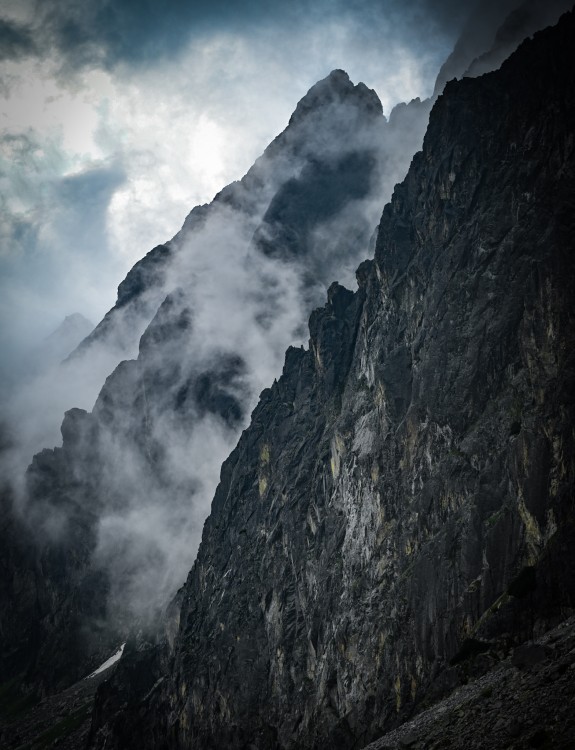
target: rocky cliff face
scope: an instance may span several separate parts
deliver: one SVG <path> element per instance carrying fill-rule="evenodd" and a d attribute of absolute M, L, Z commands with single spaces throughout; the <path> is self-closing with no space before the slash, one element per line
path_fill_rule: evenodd
<path fill-rule="evenodd" d="M 37 453 L 26 474 L 26 495 L 19 518 L 12 517 L 9 487 L 1 499 L 6 508 L 4 613 L 0 615 L 5 659 L 0 665 L 3 679 L 20 671 L 30 683 L 50 691 L 88 673 L 135 620 L 149 624 L 181 584 L 192 563 L 223 459 L 232 449 L 262 388 L 280 371 L 286 345 L 303 338 L 304 322 L 334 276 L 348 276 L 369 244 L 384 196 L 404 172 L 423 135 L 429 106 L 416 101 L 403 107 L 386 124 L 377 95 L 362 84 L 354 85 L 343 71 L 335 71 L 313 87 L 299 104 L 289 124 L 242 180 L 223 189 L 209 206 L 195 207 L 173 240 L 155 248 L 136 264 L 119 287 L 116 305 L 56 373 L 60 392 L 72 399 L 76 385 L 110 372 L 91 412 L 77 408 L 68 409 L 62 427 L 62 446 Z"/>
<path fill-rule="evenodd" d="M 262 394 L 250 424 L 224 466 L 196 560 L 159 645 L 135 639 L 127 648 L 114 678 L 101 689 L 93 726 L 92 745 L 99 748 L 264 748 L 361 747 L 462 676 L 458 666 L 481 651 L 534 637 L 565 617 L 575 605 L 574 505 L 574 374 L 573 244 L 575 193 L 573 13 L 523 45 L 497 73 L 450 83 L 433 108 L 423 148 L 382 214 L 374 259 L 359 266 L 356 294 L 334 283 L 325 306 L 311 314 L 309 349 L 288 349 L 282 377 Z"/>

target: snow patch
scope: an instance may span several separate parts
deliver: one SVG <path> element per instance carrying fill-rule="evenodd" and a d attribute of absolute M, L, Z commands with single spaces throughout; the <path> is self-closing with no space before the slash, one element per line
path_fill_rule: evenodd
<path fill-rule="evenodd" d="M 118 661 L 122 655 L 125 646 L 124 642 L 115 653 L 98 667 L 98 668 L 84 679 L 89 679 L 101 673 L 106 670 Z"/>

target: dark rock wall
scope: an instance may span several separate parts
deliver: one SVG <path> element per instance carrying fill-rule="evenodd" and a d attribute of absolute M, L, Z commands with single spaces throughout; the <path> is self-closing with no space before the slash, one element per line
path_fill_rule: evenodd
<path fill-rule="evenodd" d="M 236 449 L 226 460 L 195 565 L 180 596 L 179 630 L 158 644 L 132 642 L 113 679 L 101 689 L 92 727 L 94 748 L 265 748 L 360 747 L 408 714 L 425 695 L 441 670 L 482 640 L 503 638 L 518 642 L 544 630 L 575 607 L 573 382 L 575 362 L 573 231 L 575 200 L 574 161 L 574 15 L 570 14 L 556 27 L 523 44 L 499 72 L 450 84 L 433 109 L 424 147 L 383 212 L 374 260 L 359 267 L 357 294 L 333 284 L 325 307 L 311 315 L 309 350 L 289 349 L 282 378 L 264 393 Z"/>

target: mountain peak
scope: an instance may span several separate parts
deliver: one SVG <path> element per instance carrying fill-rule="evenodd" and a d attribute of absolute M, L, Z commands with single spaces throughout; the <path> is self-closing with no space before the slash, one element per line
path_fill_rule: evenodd
<path fill-rule="evenodd" d="M 299 121 L 308 113 L 319 108 L 336 104 L 353 102 L 370 114 L 381 116 L 383 112 L 382 105 L 375 91 L 369 88 L 363 83 L 353 84 L 346 72 L 340 69 L 335 69 L 325 78 L 316 83 L 299 102 L 290 120 L 290 125 Z"/>
<path fill-rule="evenodd" d="M 94 329 L 94 325 L 81 314 L 76 312 L 66 316 L 56 329 L 46 337 L 45 342 L 51 346 L 58 342 L 66 342 L 64 346 L 72 345 L 73 348 Z M 70 342 L 75 341 L 73 345 Z"/>

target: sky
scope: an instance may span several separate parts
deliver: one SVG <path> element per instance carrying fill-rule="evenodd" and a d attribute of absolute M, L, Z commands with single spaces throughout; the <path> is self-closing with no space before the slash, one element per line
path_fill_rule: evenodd
<path fill-rule="evenodd" d="M 194 205 L 209 202 L 222 187 L 243 175 L 269 142 L 285 127 L 300 97 L 334 68 L 344 68 L 354 82 L 363 81 L 377 92 L 387 114 L 397 102 L 430 95 L 439 67 L 452 48 L 470 4 L 435 0 L 329 0 L 281 2 L 258 0 L 196 2 L 143 0 L 3 0 L 0 5 L 0 345 L 7 361 L 49 334 L 68 315 L 78 312 L 96 323 L 115 302 L 116 288 L 131 266 L 152 247 L 173 237 Z"/>

